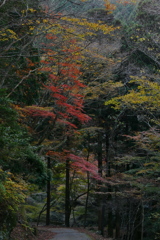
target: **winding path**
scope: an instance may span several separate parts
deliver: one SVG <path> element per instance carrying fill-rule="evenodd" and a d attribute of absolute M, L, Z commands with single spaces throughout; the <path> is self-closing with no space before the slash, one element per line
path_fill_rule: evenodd
<path fill-rule="evenodd" d="M 84 233 L 81 233 L 76 230 L 72 229 L 64 228 L 49 228 L 48 230 L 52 232 L 56 233 L 55 237 L 54 237 L 50 240 L 91 240 L 91 238 Z"/>

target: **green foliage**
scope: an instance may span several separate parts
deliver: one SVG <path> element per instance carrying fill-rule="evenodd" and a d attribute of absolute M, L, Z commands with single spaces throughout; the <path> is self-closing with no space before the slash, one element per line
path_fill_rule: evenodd
<path fill-rule="evenodd" d="M 0 109 L 1 113 L 0 120 L 0 137 L 1 151 L 0 164 L 5 171 L 8 170 L 15 174 L 19 174 L 23 173 L 26 179 L 40 184 L 44 183 L 47 177 L 45 164 L 41 157 L 38 156 L 35 152 L 36 148 L 31 146 L 29 142 L 29 137 L 25 129 L 19 125 L 18 120 L 18 115 L 14 109 L 13 110 L 14 105 L 6 98 L 2 91 L 2 95 L 0 99 Z M 31 177 L 28 179 L 29 175 Z"/>
<path fill-rule="evenodd" d="M 44 162 L 35 152 L 36 148 L 31 146 L 29 142 L 29 137 L 24 127 L 20 126 L 18 119 L 18 113 L 14 110 L 14 106 L 9 99 L 6 98 L 4 91 L 0 91 L 1 96 L 0 99 L 0 143 L 1 147 L 0 166 L 0 188 L 1 192 L 0 199 L 0 231 L 4 239 L 8 239 L 10 232 L 16 224 L 18 217 L 20 213 L 20 207 L 23 202 L 25 197 L 24 192 L 27 188 L 26 182 L 30 181 L 40 185 L 44 184 L 47 178 L 46 167 Z"/>
<path fill-rule="evenodd" d="M 0 234 L 4 240 L 6 239 L 7 240 L 9 236 L 11 231 L 16 224 L 18 218 L 18 214 L 20 214 L 19 209 L 20 203 L 21 205 L 24 201 L 25 195 L 24 196 L 24 191 L 26 186 L 24 182 L 19 179 L 15 178 L 10 172 L 4 172 L 1 168 L 0 171 L 0 188 L 1 192 L 0 201 Z"/>
<path fill-rule="evenodd" d="M 145 227 L 150 229 L 148 236 L 144 239 L 146 240 L 148 240 L 152 239 L 153 234 L 155 237 L 154 239 L 158 240 L 160 236 L 160 213 L 158 209 L 157 210 L 149 214 L 148 215 L 146 219 L 146 223 Z"/>
<path fill-rule="evenodd" d="M 26 213 L 26 217 L 28 222 L 36 222 L 39 214 L 44 204 L 42 203 L 36 203 L 36 205 L 31 205 L 27 204 L 29 205 L 25 204 L 24 206 Z M 43 219 L 45 222 L 45 217 Z M 41 219 L 42 221 L 42 218 Z"/>

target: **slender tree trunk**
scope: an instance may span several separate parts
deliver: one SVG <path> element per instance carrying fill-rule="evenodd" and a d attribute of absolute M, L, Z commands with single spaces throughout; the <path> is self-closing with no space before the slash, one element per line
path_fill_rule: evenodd
<path fill-rule="evenodd" d="M 99 209 L 99 215 L 98 216 L 99 220 L 98 224 L 99 222 L 98 229 L 99 230 L 101 235 L 104 236 L 104 227 L 105 213 L 104 215 L 105 211 L 105 207 L 104 202 L 103 195 L 101 196 L 100 194 L 99 206 L 100 204 Z"/>
<path fill-rule="evenodd" d="M 141 200 L 137 205 L 136 207 L 138 208 L 136 210 L 134 205 L 135 215 L 134 217 L 132 230 L 131 234 L 131 238 L 128 240 L 132 239 L 130 240 L 141 240 L 141 232 L 142 228 L 141 223 L 142 225 L 142 221 L 141 216 L 142 218 Z"/>
<path fill-rule="evenodd" d="M 88 171 L 87 173 L 87 192 L 85 206 L 84 222 L 84 229 L 86 226 L 87 215 L 88 207 L 89 194 L 90 186 L 90 176 Z M 88 150 L 87 157 L 87 161 L 89 161 L 90 151 L 90 147 L 89 143 L 90 137 L 88 133 Z"/>
<path fill-rule="evenodd" d="M 107 204 L 111 207 L 108 208 L 108 224 L 107 222 L 108 228 L 108 237 L 111 237 L 112 239 L 113 235 L 113 216 L 111 202 L 112 202 L 112 198 L 111 191 L 112 193 L 112 188 L 110 184 L 108 184 L 108 196 L 107 200 L 109 204 Z M 111 176 L 110 167 L 110 163 L 108 160 L 108 169 L 107 176 L 109 177 Z"/>
<path fill-rule="evenodd" d="M 65 191 L 65 226 L 68 227 L 70 226 L 70 162 L 68 158 L 66 161 L 66 184 L 65 188 L 66 186 Z"/>
<path fill-rule="evenodd" d="M 143 201 L 142 199 L 141 208 L 141 240 L 143 240 L 144 226 L 144 210 Z"/>
<path fill-rule="evenodd" d="M 46 225 L 49 225 L 50 223 L 50 202 L 51 198 L 50 194 L 51 190 L 50 177 L 49 178 L 47 182 L 47 199 L 46 214 Z M 51 167 L 50 158 L 48 155 L 47 162 L 47 168 L 50 169 Z"/>
<path fill-rule="evenodd" d="M 106 127 L 106 144 L 105 142 L 106 146 L 105 149 L 106 147 L 105 151 L 106 149 L 106 155 L 105 159 L 106 163 L 106 177 L 110 177 L 111 175 L 110 165 L 109 152 L 109 144 L 110 146 L 109 141 L 109 132 L 108 134 L 109 131 Z"/>
<path fill-rule="evenodd" d="M 126 231 L 127 240 L 133 239 L 132 238 L 133 227 L 132 224 L 134 223 L 131 223 L 132 215 L 132 207 L 131 200 L 129 199 L 127 199 L 127 205 L 126 203 L 127 207 L 127 211 L 126 209 L 127 216 L 127 220 L 126 218 L 127 222 L 126 221 L 127 229 L 127 233 Z"/>
<path fill-rule="evenodd" d="M 99 132 L 98 135 L 98 147 L 97 151 L 98 159 L 98 172 L 100 177 L 102 177 L 102 133 Z"/>
<path fill-rule="evenodd" d="M 110 206 L 109 205 L 111 206 L 109 207 L 108 208 L 108 219 L 107 217 L 108 221 L 107 223 L 108 229 L 108 237 L 113 237 L 113 215 L 111 205 L 112 197 L 113 196 L 109 193 L 112 192 L 112 188 L 110 184 L 107 184 L 108 191 L 108 195 L 107 200 L 108 204 L 106 205 Z M 109 152 L 110 145 L 109 138 L 109 129 L 106 128 L 106 177 L 110 177 L 111 175 L 111 166 Z"/>
<path fill-rule="evenodd" d="M 89 195 L 90 183 L 89 178 L 90 180 L 89 176 L 89 172 L 87 172 L 87 194 L 86 198 L 85 207 L 84 222 L 84 229 L 86 226 L 87 215 L 88 205 Z"/>
<path fill-rule="evenodd" d="M 98 197 L 99 206 L 98 217 L 98 230 L 99 230 L 101 235 L 103 236 L 104 234 L 104 207 L 103 196 L 100 194 Z M 98 172 L 100 177 L 102 177 L 102 134 L 100 131 L 98 134 L 98 147 L 97 151 L 98 159 Z M 102 182 L 100 181 L 98 181 L 98 189 L 100 193 L 102 190 L 102 186 L 101 188 Z"/>
<path fill-rule="evenodd" d="M 111 237 L 112 239 L 113 235 L 113 216 L 111 204 L 112 199 L 112 195 L 110 194 L 112 191 L 111 185 L 108 185 L 108 193 L 109 191 L 108 199 L 110 207 L 108 210 L 108 237 Z"/>
<path fill-rule="evenodd" d="M 116 213 L 116 234 L 115 235 L 116 239 L 119 239 L 120 237 L 120 219 L 119 206 L 117 206 Z"/>

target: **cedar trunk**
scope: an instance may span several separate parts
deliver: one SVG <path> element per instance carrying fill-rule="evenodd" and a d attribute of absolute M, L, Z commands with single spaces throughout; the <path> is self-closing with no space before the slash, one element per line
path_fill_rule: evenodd
<path fill-rule="evenodd" d="M 47 183 L 47 202 L 46 217 L 46 225 L 49 225 L 50 223 L 50 198 L 51 198 L 50 194 L 51 190 L 50 178 L 49 176 Z M 50 158 L 48 155 L 47 162 L 47 168 L 50 169 L 51 167 Z"/>
<path fill-rule="evenodd" d="M 65 197 L 65 226 L 68 227 L 70 226 L 70 220 L 69 222 L 70 218 L 70 162 L 68 158 L 66 161 L 66 182 Z"/>

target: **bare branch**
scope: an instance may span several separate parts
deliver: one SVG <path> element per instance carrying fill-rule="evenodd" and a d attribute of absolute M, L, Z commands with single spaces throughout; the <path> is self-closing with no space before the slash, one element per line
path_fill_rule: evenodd
<path fill-rule="evenodd" d="M 6 2 L 6 0 L 4 0 L 0 6 L 1 8 Z"/>
<path fill-rule="evenodd" d="M 10 96 L 15 90 L 16 89 L 18 88 L 21 83 L 22 85 L 22 82 L 30 76 L 30 74 L 38 70 L 38 68 L 37 68 L 33 70 L 30 70 L 28 74 L 24 76 L 21 80 L 12 90 L 7 96 L 9 99 Z"/>

